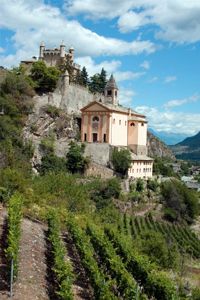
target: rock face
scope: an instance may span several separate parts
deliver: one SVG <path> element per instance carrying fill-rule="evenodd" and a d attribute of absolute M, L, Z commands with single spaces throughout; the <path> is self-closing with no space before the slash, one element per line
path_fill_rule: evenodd
<path fill-rule="evenodd" d="M 148 156 L 152 157 L 169 158 L 173 160 L 175 159 L 175 157 L 171 150 L 161 141 L 151 133 L 149 131 L 147 137 L 148 152 Z"/>

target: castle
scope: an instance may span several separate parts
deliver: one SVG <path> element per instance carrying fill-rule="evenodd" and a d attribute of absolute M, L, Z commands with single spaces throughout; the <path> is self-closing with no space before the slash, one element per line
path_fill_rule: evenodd
<path fill-rule="evenodd" d="M 66 52 L 66 47 L 62 41 L 59 47 L 60 48 L 46 49 L 45 42 L 41 42 L 39 49 L 39 55 L 38 60 L 44 61 L 45 63 L 48 67 L 52 66 L 61 68 L 66 65 L 70 66 L 71 69 L 74 77 L 80 70 L 80 65 L 74 63 L 74 48 L 72 47 L 69 48 L 68 52 Z M 34 56 L 32 59 L 26 60 L 21 61 L 21 65 L 23 66 L 29 71 L 35 61 L 38 59 Z"/>

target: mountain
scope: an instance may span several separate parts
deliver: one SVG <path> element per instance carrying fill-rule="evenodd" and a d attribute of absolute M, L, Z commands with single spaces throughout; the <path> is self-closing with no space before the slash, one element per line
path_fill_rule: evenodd
<path fill-rule="evenodd" d="M 188 135 L 184 134 L 173 133 L 171 132 L 157 131 L 151 128 L 149 128 L 149 131 L 152 133 L 162 141 L 166 144 L 169 145 L 174 145 L 180 142 L 184 139 L 188 137 Z"/>
<path fill-rule="evenodd" d="M 173 160 L 175 159 L 175 157 L 171 149 L 163 142 L 152 133 L 153 132 L 148 131 L 147 136 L 148 154 L 151 158 L 152 157 L 169 158 Z"/>
<path fill-rule="evenodd" d="M 200 161 L 200 132 L 195 135 L 191 137 L 189 137 L 185 139 L 181 142 L 175 145 L 170 147 L 173 152 L 177 158 L 181 159 L 190 160 L 196 160 Z"/>

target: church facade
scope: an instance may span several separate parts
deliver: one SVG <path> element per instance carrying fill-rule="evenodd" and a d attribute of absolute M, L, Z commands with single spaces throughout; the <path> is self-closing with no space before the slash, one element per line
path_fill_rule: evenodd
<path fill-rule="evenodd" d="M 93 101 L 81 109 L 82 114 L 81 137 L 82 142 L 93 143 L 107 143 L 112 146 L 121 147 L 126 147 L 131 150 L 132 162 L 130 169 L 128 171 L 128 176 L 135 178 L 148 178 L 152 177 L 153 159 L 147 156 L 147 122 L 145 116 L 134 111 L 129 108 L 126 108 L 118 104 L 118 88 L 112 74 L 105 88 L 104 97 L 98 101 Z"/>

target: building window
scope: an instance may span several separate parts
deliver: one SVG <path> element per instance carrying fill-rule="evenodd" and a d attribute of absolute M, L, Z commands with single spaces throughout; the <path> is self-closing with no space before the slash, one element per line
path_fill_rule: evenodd
<path fill-rule="evenodd" d="M 121 125 L 121 120 L 119 120 L 119 125 Z"/>
<path fill-rule="evenodd" d="M 115 119 L 113 119 L 113 124 L 115 124 Z"/>
<path fill-rule="evenodd" d="M 106 133 L 105 135 L 104 133 L 103 138 L 104 143 L 106 143 Z"/>
<path fill-rule="evenodd" d="M 131 126 L 135 126 L 135 123 L 133 122 L 129 125 Z"/>
<path fill-rule="evenodd" d="M 112 91 L 110 90 L 108 90 L 107 93 L 108 96 L 112 96 Z"/>
<path fill-rule="evenodd" d="M 92 127 L 94 131 L 98 131 L 99 119 L 99 117 L 98 116 L 94 116 L 92 120 Z"/>
<path fill-rule="evenodd" d="M 125 121 L 125 127 L 127 125 L 127 121 Z"/>
<path fill-rule="evenodd" d="M 144 126 L 144 123 L 141 123 L 141 126 Z"/>
<path fill-rule="evenodd" d="M 117 98 L 117 91 L 115 91 L 115 95 Z"/>
<path fill-rule="evenodd" d="M 87 139 L 87 134 L 85 132 L 84 136 L 84 140 L 86 143 Z"/>

